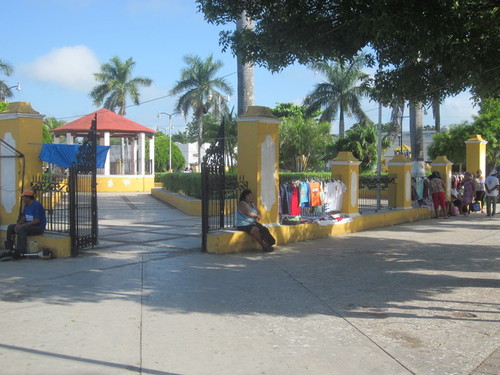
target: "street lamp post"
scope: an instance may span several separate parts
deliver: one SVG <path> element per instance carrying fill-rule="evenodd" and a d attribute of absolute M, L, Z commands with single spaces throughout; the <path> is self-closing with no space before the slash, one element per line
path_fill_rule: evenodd
<path fill-rule="evenodd" d="M 19 82 L 18 84 L 4 89 L 3 91 L 2 89 L 2 101 L 5 102 L 6 102 L 7 94 L 11 89 L 16 88 L 17 91 L 21 91 L 21 86 Z"/>
<path fill-rule="evenodd" d="M 172 170 L 172 150 L 171 131 L 172 127 L 171 122 L 171 117 L 179 113 L 177 112 L 171 113 L 171 114 L 164 112 L 158 112 L 157 118 L 158 116 L 158 118 L 162 115 L 167 115 L 169 118 L 169 163 L 169 172 L 173 171 Z"/>

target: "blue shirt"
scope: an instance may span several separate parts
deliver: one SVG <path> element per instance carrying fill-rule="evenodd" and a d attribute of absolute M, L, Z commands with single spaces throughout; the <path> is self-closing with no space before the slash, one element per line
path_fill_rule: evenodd
<path fill-rule="evenodd" d="M 25 218 L 26 222 L 31 222 L 38 217 L 39 221 L 37 226 L 45 231 L 46 223 L 46 219 L 45 210 L 42 205 L 39 201 L 34 200 L 30 205 L 25 204 L 22 214 Z"/>
<path fill-rule="evenodd" d="M 236 223 L 235 223 L 237 227 L 242 226 L 246 226 L 254 224 L 256 220 L 256 218 L 245 215 L 243 212 L 238 209 L 237 208 L 236 215 Z M 257 210 L 253 207 L 244 202 L 247 205 L 248 211 L 257 214 Z"/>

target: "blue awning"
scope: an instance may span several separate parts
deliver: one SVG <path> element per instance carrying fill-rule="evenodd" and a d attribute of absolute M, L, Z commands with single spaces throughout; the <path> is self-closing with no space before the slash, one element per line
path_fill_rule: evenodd
<path fill-rule="evenodd" d="M 55 144 L 43 144 L 40 154 L 40 160 L 48 162 L 64 168 L 70 168 L 72 164 L 77 162 L 77 156 L 78 150 L 81 145 Z M 99 146 L 98 144 L 96 157 L 97 161 L 97 168 L 104 168 L 109 146 Z"/>

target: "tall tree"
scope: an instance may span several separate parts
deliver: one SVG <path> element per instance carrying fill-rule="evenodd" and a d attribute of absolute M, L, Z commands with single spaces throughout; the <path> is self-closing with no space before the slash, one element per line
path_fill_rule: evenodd
<path fill-rule="evenodd" d="M 0 80 L 0 100 L 4 102 L 6 98 L 9 98 L 13 96 L 13 94 L 11 90 L 6 82 L 2 80 Z M 0 60 L 0 73 L 1 73 L 7 76 L 10 76 L 14 71 L 13 67 L 8 63 L 1 59 Z"/>
<path fill-rule="evenodd" d="M 133 103 L 137 105 L 140 103 L 140 98 L 139 87 L 149 87 L 153 81 L 149 78 L 143 77 L 132 77 L 132 71 L 136 64 L 131 57 L 124 62 L 116 56 L 111 59 L 109 63 L 102 63 L 100 72 L 93 75 L 100 84 L 93 88 L 89 95 L 94 101 L 94 105 L 101 106 L 104 102 L 104 107 L 114 112 L 118 109 L 118 113 L 123 116 L 126 116 L 127 97 L 130 97 Z"/>
<path fill-rule="evenodd" d="M 237 57 L 238 90 L 238 117 L 245 113 L 248 107 L 254 105 L 254 66 L 252 62 L 246 62 L 241 58 Z M 238 32 L 253 32 L 254 26 L 253 22 L 247 17 L 246 12 L 242 12 L 236 24 L 236 28 Z"/>
<path fill-rule="evenodd" d="M 230 95 L 234 92 L 228 82 L 222 77 L 217 77 L 219 70 L 223 67 L 223 63 L 219 60 L 214 60 L 212 54 L 204 60 L 197 56 L 192 55 L 188 55 L 183 58 L 187 66 L 181 70 L 181 78 L 170 92 L 173 95 L 180 95 L 177 101 L 176 110 L 182 112 L 186 118 L 189 111 L 193 112 L 198 128 L 198 150 L 199 160 L 198 164 L 201 169 L 201 148 L 203 131 L 202 116 L 210 111 L 216 116 L 219 116 L 223 107 L 227 107 L 226 99 L 225 95 Z"/>
<path fill-rule="evenodd" d="M 425 167 L 423 153 L 423 110 L 422 103 L 416 100 L 410 100 L 410 132 L 411 146 L 413 165 L 413 175 L 417 177 L 425 175 Z"/>
<path fill-rule="evenodd" d="M 362 56 L 356 56 L 352 62 L 346 65 L 343 61 L 330 63 L 325 61 L 312 64 L 312 68 L 325 75 L 326 81 L 315 85 L 314 90 L 304 99 L 304 105 L 308 108 L 307 113 L 312 113 L 321 109 L 323 111 L 320 117 L 320 121 L 334 122 L 338 114 L 339 126 L 339 134 L 342 138 L 345 133 L 345 116 L 353 116 L 360 122 L 364 121 L 368 118 L 361 107 L 360 99 L 368 94 L 368 75 L 361 71 L 365 61 Z"/>
<path fill-rule="evenodd" d="M 441 131 L 441 118 L 440 107 L 441 101 L 437 98 L 436 98 L 432 100 L 431 104 L 433 117 L 434 119 L 434 129 L 437 133 Z"/>

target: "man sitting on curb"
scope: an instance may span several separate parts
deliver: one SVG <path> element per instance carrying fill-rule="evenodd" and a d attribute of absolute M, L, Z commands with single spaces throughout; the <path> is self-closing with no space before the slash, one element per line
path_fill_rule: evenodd
<path fill-rule="evenodd" d="M 43 234 L 46 224 L 45 210 L 43 206 L 39 201 L 35 200 L 34 193 L 31 189 L 23 190 L 22 199 L 24 206 L 23 210 L 17 223 L 9 225 L 7 231 L 7 239 L 5 242 L 6 253 L 1 256 L 2 260 L 7 260 L 4 258 L 18 257 L 27 252 L 27 238 L 31 235 L 38 235 Z M 14 250 L 14 240 L 17 233 L 17 240 L 16 247 Z"/>

